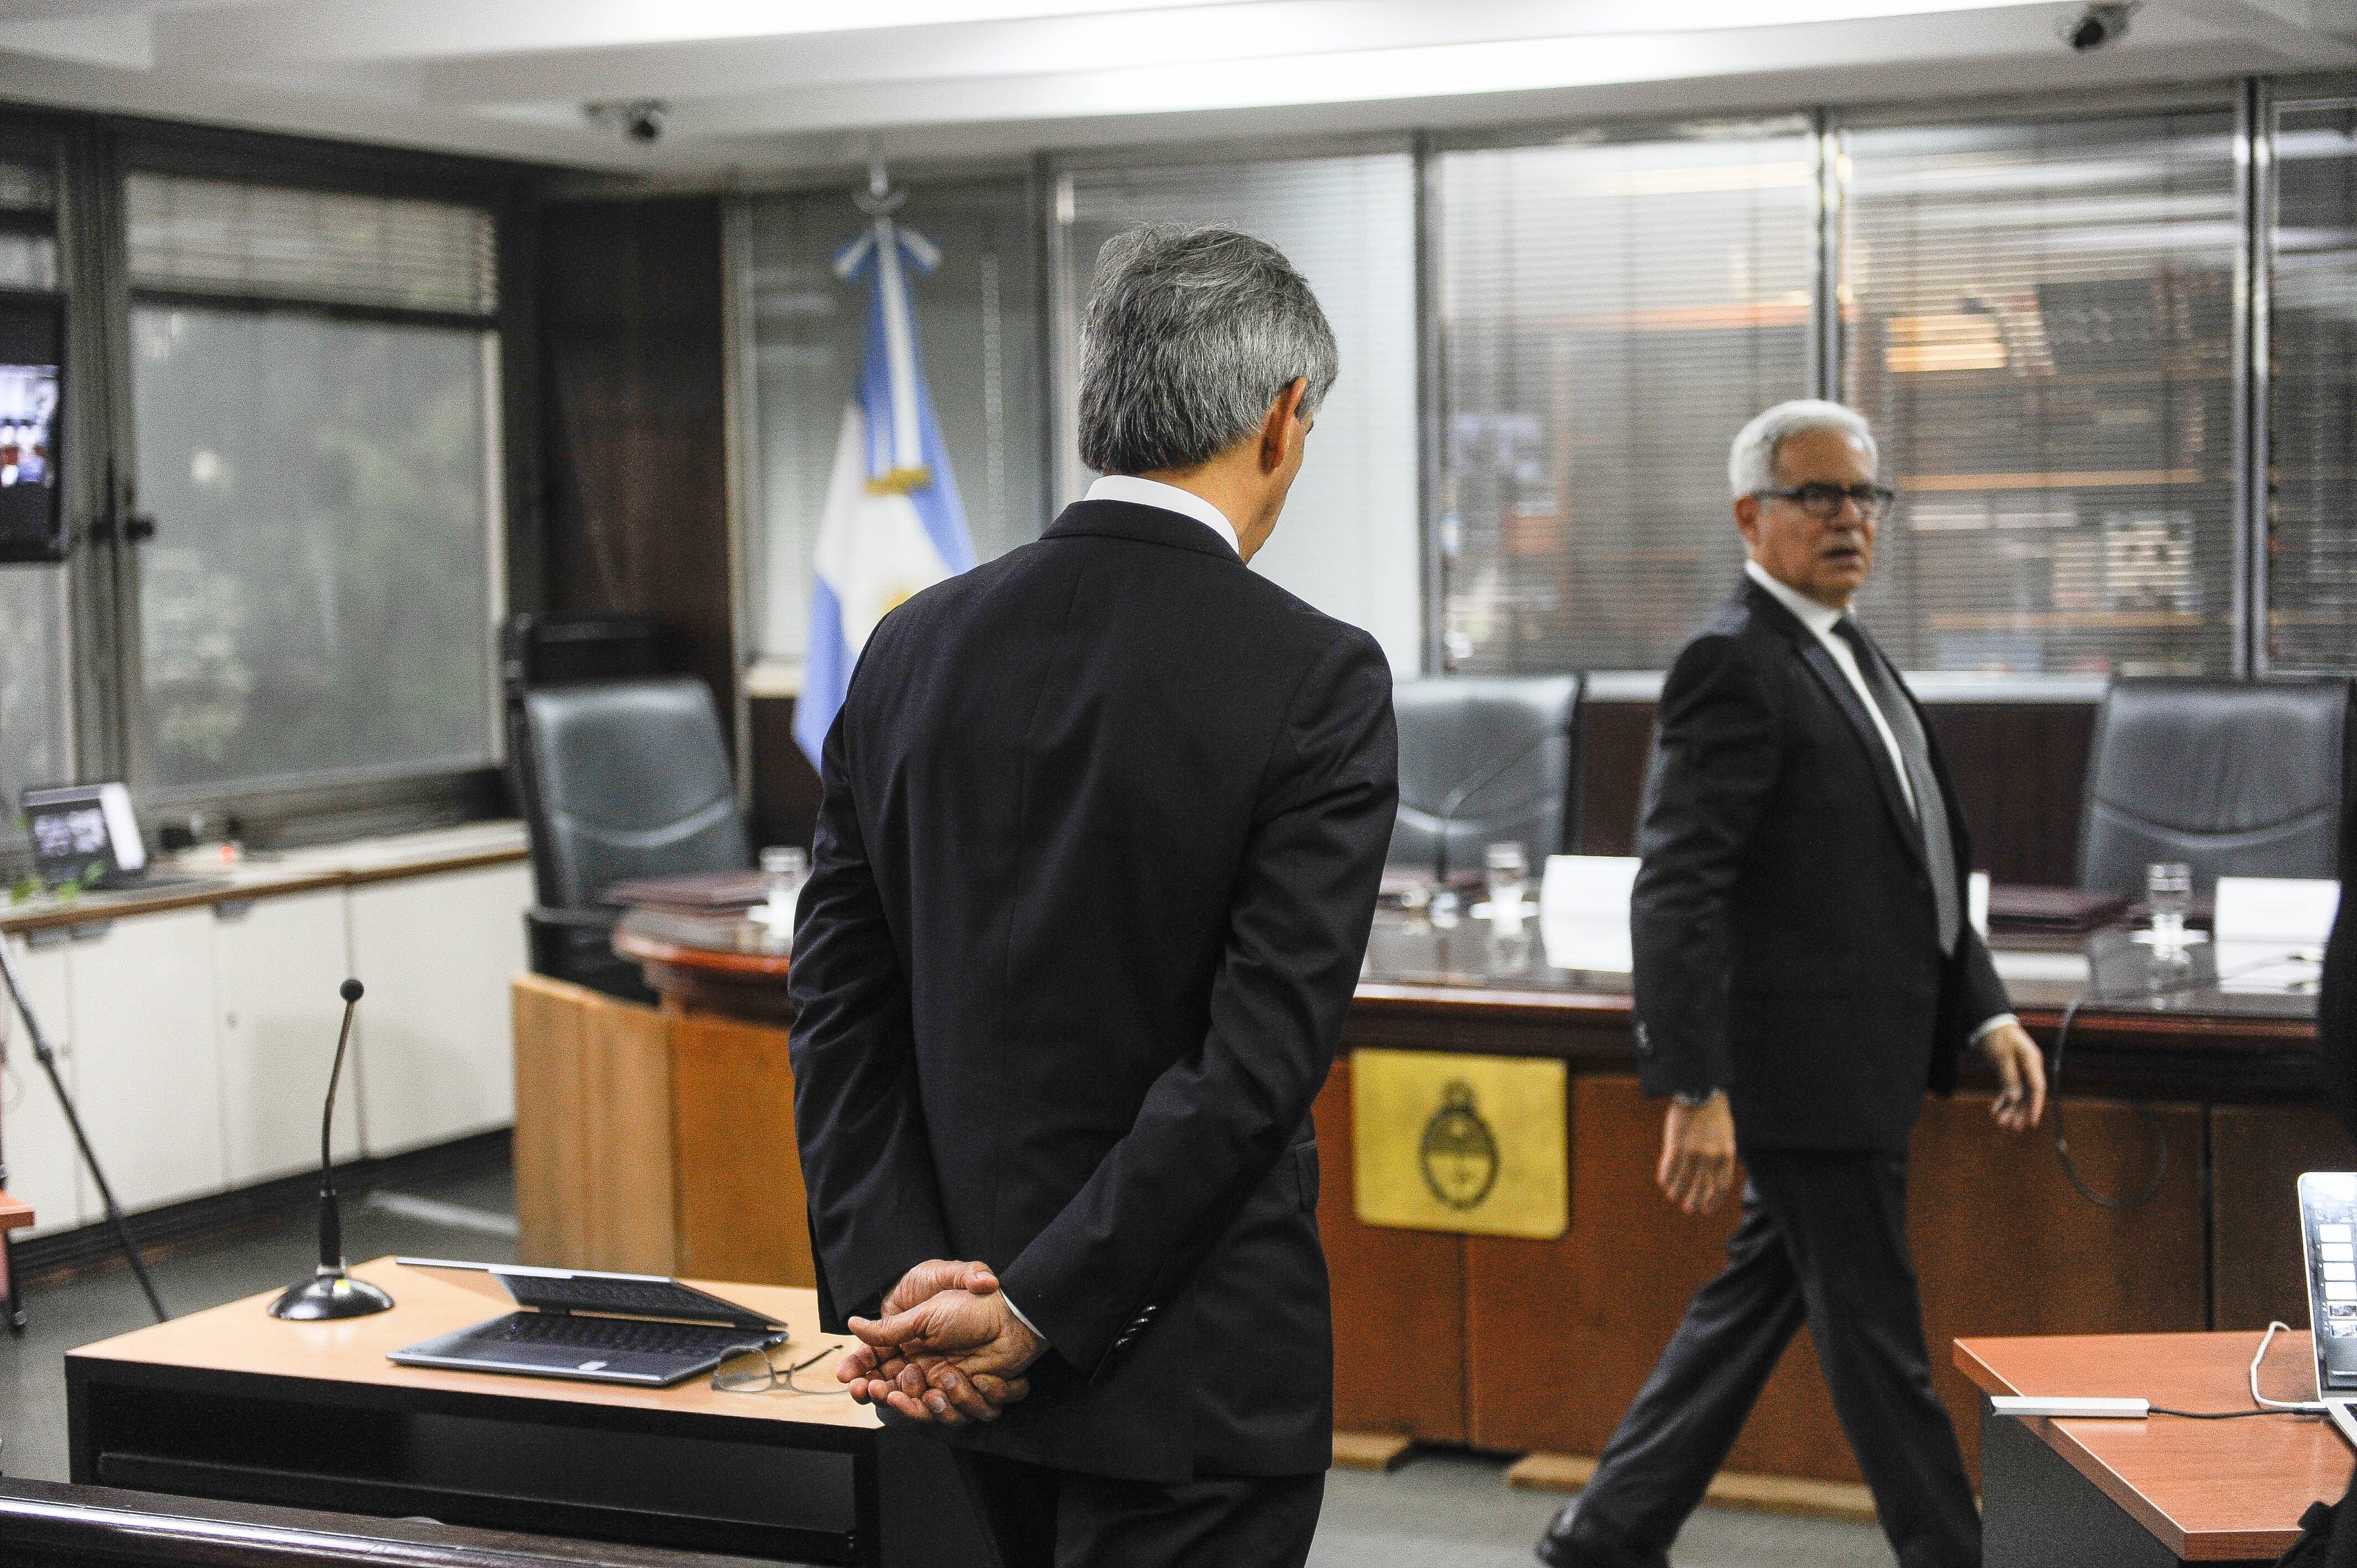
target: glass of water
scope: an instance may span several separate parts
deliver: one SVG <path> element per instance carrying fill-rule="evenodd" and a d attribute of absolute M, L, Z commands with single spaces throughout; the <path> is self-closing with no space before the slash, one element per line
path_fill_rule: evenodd
<path fill-rule="evenodd" d="M 2192 879 L 2190 866 L 2183 863 L 2151 863 L 2147 869 L 2147 903 L 2151 920 L 2152 948 L 2156 959 L 2172 962 L 2182 962 L 2186 955 L 2185 919 L 2191 902 Z"/>
<path fill-rule="evenodd" d="M 798 900 L 799 894 L 809 875 L 809 854 L 798 846 L 770 846 L 759 851 L 759 863 L 767 900 L 767 919 L 783 924 L 788 931 L 791 929 L 791 913 Z"/>
<path fill-rule="evenodd" d="M 1492 920 L 1519 921 L 1523 916 L 1528 880 L 1528 867 L 1524 849 L 1521 843 L 1503 842 L 1488 844 L 1485 854 L 1487 893 Z"/>

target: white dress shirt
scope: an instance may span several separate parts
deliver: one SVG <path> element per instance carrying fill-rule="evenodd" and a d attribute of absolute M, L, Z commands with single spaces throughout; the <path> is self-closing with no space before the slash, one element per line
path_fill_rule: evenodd
<path fill-rule="evenodd" d="M 1112 500 L 1148 506 L 1177 512 L 1195 520 L 1212 531 L 1230 550 L 1242 558 L 1238 534 L 1232 523 L 1211 502 L 1184 489 L 1133 476 L 1104 475 L 1093 482 L 1083 499 Z"/>
<path fill-rule="evenodd" d="M 1905 760 L 1897 739 L 1865 679 L 1852 645 L 1835 630 L 1846 612 L 1828 607 L 1779 581 L 1755 561 L 1746 560 L 1745 574 L 1794 615 L 1824 647 L 1862 702 L 1888 751 L 1902 792 L 1911 811 L 1921 815 Z M 1972 1033 L 1972 1043 L 1978 1045 L 1998 1027 L 2018 1021 L 2009 1011 L 1985 1021 Z"/>
<path fill-rule="evenodd" d="M 1745 574 L 1798 618 L 1826 649 L 1864 705 L 1886 747 L 1910 811 L 1921 815 L 1903 754 L 1860 669 L 1853 646 L 1835 630 L 1846 612 L 1828 607 L 1776 579 L 1755 561 L 1746 560 Z"/>

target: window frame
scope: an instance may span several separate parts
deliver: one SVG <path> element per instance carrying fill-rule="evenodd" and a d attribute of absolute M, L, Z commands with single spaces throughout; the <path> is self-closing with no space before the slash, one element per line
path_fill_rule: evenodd
<path fill-rule="evenodd" d="M 293 845 L 478 820 L 511 810 L 497 631 L 508 616 L 541 607 L 542 584 L 531 221 L 536 184 L 547 172 L 524 166 L 251 133 L 140 122 L 110 122 L 95 134 L 97 155 L 81 175 L 103 207 L 108 468 L 96 480 L 113 501 L 91 531 L 91 614 L 76 618 L 76 663 L 106 669 L 112 692 L 104 727 L 77 749 L 84 776 L 126 778 L 153 820 L 201 812 L 216 822 L 233 817 L 247 838 Z M 499 446 L 486 465 L 484 668 L 488 761 L 460 769 L 426 765 L 342 779 L 253 787 L 160 789 L 150 750 L 139 622 L 141 554 L 124 526 L 137 516 L 136 435 L 131 406 L 130 312 L 149 304 L 235 312 L 283 312 L 327 319 L 466 329 L 488 334 L 486 436 Z M 277 186 L 335 194 L 437 201 L 474 207 L 490 216 L 496 248 L 497 307 L 489 313 L 304 300 L 233 291 L 136 287 L 129 278 L 124 182 L 139 173 Z"/>
<path fill-rule="evenodd" d="M 2357 82 L 2346 75 L 2320 74 L 2275 79 L 2255 79 L 2245 84 L 2245 112 L 2253 130 L 2245 168 L 2250 188 L 2246 209 L 2247 330 L 2252 343 L 2244 383 L 2249 407 L 2244 485 L 2251 504 L 2244 542 L 2249 580 L 2250 666 L 2255 679 L 2295 681 L 2352 676 L 2357 664 L 2344 668 L 2276 661 L 2271 646 L 2272 439 L 2274 334 L 2274 281 L 2280 224 L 2280 164 L 2276 152 L 2284 111 L 2345 106 L 2357 108 Z"/>

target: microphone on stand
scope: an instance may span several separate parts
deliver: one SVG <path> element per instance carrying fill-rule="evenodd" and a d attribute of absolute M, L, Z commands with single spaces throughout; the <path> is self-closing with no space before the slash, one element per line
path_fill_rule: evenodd
<path fill-rule="evenodd" d="M 313 1277 L 288 1287 L 267 1309 L 273 1317 L 296 1320 L 339 1319 L 366 1316 L 390 1309 L 394 1304 L 387 1293 L 366 1282 L 352 1279 L 347 1271 L 341 1249 L 339 1208 L 332 1179 L 331 1131 L 335 1099 L 356 1007 L 365 989 L 358 979 L 347 978 L 339 988 L 345 1008 L 322 1118 L 319 1261 Z"/>

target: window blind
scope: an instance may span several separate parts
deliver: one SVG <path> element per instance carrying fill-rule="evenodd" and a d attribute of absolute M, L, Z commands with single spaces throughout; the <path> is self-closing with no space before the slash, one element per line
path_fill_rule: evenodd
<path fill-rule="evenodd" d="M 2270 482 L 2266 551 L 2267 664 L 2273 670 L 2347 671 L 2357 665 L 2357 100 L 2280 106 L 2276 125 L 2274 226 L 2269 235 L 2271 318 L 2268 428 Z"/>
<path fill-rule="evenodd" d="M 1079 462 L 1076 422 L 1078 326 L 1101 247 L 1117 231 L 1145 220 L 1232 227 L 1256 235 L 1281 249 L 1309 283 L 1337 338 L 1340 373 L 1316 421 L 1283 521 L 1253 565 L 1305 600 L 1375 635 L 1398 674 L 1414 674 L 1422 665 L 1417 468 L 1414 162 L 1403 153 L 1139 168 L 1071 171 L 1059 193 L 1064 258 L 1058 301 L 1060 378 L 1058 413 L 1064 499 L 1078 499 L 1093 478 Z"/>
<path fill-rule="evenodd" d="M 1903 668 L 2016 673 L 2231 675 L 2237 636 L 2232 357 L 2234 260 L 2240 239 L 2229 113 L 2196 112 L 2126 118 L 1853 130 L 1841 136 L 1845 223 L 1842 285 L 1845 395 L 1875 424 L 1886 474 L 1901 490 L 1859 612 Z"/>
<path fill-rule="evenodd" d="M 1445 648 L 1451 669 L 1481 673 L 1665 667 L 1697 624 L 1732 590 L 1743 556 L 1724 476 L 1731 437 L 1761 407 L 1807 392 L 1818 180 L 1813 137 L 1800 122 L 1738 132 L 1624 143 L 1557 145 L 1446 153 L 1438 160 Z"/>
<path fill-rule="evenodd" d="M 152 289 L 490 316 L 499 305 L 495 223 L 489 211 L 457 204 L 138 173 L 124 182 L 129 259 L 134 285 Z"/>
<path fill-rule="evenodd" d="M 0 161 L 0 210 L 17 212 L 48 212 L 53 210 L 55 200 L 53 172 L 48 167 L 38 164 L 15 161 Z"/>

